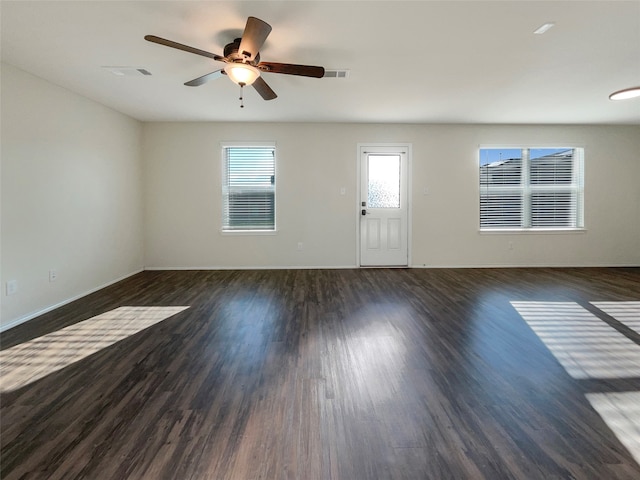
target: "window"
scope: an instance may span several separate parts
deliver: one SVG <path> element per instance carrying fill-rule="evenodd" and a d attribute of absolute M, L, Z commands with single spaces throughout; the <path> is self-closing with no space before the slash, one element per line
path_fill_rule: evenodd
<path fill-rule="evenodd" d="M 222 231 L 275 231 L 275 145 L 250 146 L 240 145 L 223 145 L 222 153 L 223 161 L 223 167 L 222 190 L 223 200 Z"/>
<path fill-rule="evenodd" d="M 577 229 L 583 227 L 583 148 L 480 148 L 480 230 L 520 229 L 527 230 L 562 229 Z"/>

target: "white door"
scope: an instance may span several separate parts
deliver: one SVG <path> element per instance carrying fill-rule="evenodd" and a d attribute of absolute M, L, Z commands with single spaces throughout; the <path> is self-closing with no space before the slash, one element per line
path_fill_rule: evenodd
<path fill-rule="evenodd" d="M 408 266 L 408 205 L 407 201 L 408 159 L 408 146 L 361 146 L 360 151 L 360 207 L 359 211 L 360 223 L 360 266 Z"/>

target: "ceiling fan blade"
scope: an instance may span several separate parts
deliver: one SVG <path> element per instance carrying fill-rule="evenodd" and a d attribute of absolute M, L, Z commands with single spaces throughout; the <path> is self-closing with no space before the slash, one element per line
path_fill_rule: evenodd
<path fill-rule="evenodd" d="M 303 76 L 317 78 L 323 77 L 325 72 L 324 68 L 320 66 L 314 66 L 266 62 L 260 62 L 257 66 L 260 70 L 271 73 L 278 73 L 283 74 Z"/>
<path fill-rule="evenodd" d="M 195 86 L 199 86 L 209 81 L 219 78 L 224 74 L 222 69 L 204 75 L 188 82 L 184 83 L 185 86 L 189 86 L 193 87 Z"/>
<path fill-rule="evenodd" d="M 264 100 L 271 100 L 277 98 L 277 95 L 261 77 L 258 77 L 252 85 Z"/>
<path fill-rule="evenodd" d="M 177 49 L 216 60 L 220 61 L 224 61 L 224 57 L 199 49 L 185 45 L 169 40 L 159 37 L 152 35 L 147 35 L 143 38 L 148 41 Z"/>
<path fill-rule="evenodd" d="M 254 60 L 259 51 L 272 29 L 270 25 L 263 21 L 255 17 L 248 17 L 239 48 L 238 53 L 247 56 L 249 60 Z"/>

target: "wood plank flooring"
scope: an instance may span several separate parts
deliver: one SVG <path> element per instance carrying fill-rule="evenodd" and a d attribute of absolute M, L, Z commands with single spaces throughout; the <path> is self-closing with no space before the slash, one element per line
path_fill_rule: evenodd
<path fill-rule="evenodd" d="M 640 301 L 640 268 L 586 268 L 582 269 L 403 269 L 144 272 L 8 331 L 0 336 L 3 354 L 18 345 L 125 306 L 190 307 L 17 389 L 0 393 L 0 463 L 2 479 L 103 479 L 252 480 L 256 479 L 353 480 L 386 479 L 639 479 L 640 465 L 588 401 L 598 394 L 640 392 L 640 377 L 573 378 L 544 343 L 510 302 L 572 302 L 612 327 L 633 348 L 640 346 L 640 333 L 590 303 Z M 36 358 L 46 363 L 46 350 Z M 68 342 L 70 351 L 83 348 Z"/>

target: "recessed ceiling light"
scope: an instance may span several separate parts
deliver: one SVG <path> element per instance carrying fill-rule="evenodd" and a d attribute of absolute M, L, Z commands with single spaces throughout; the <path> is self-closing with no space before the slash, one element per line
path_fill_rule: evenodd
<path fill-rule="evenodd" d="M 547 22 L 542 25 L 536 29 L 533 33 L 536 34 L 543 34 L 546 32 L 555 25 L 555 22 Z"/>
<path fill-rule="evenodd" d="M 609 99 L 614 100 L 620 100 L 629 99 L 637 97 L 640 97 L 640 86 L 638 87 L 634 87 L 621 90 L 615 92 L 609 95 Z"/>

